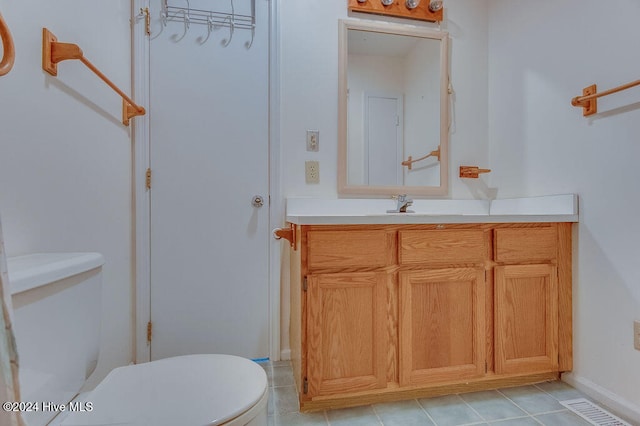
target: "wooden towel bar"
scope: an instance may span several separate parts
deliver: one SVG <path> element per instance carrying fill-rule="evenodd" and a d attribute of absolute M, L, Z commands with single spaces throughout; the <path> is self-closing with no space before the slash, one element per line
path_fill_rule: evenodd
<path fill-rule="evenodd" d="M 583 89 L 583 96 L 574 97 L 571 102 L 572 105 L 578 107 L 583 107 L 583 116 L 589 116 L 597 113 L 597 98 L 605 96 L 640 85 L 640 80 L 637 80 L 630 83 L 626 84 L 598 93 L 597 92 L 597 86 L 594 84 Z"/>
<path fill-rule="evenodd" d="M 47 28 L 43 28 L 43 45 L 42 66 L 45 71 L 54 76 L 57 76 L 57 63 L 69 59 L 78 59 L 92 71 L 123 98 L 123 124 L 128 126 L 132 117 L 144 115 L 146 112 L 144 107 L 138 105 L 89 61 L 85 58 L 81 49 L 75 44 L 58 42 L 56 37 Z"/>
<path fill-rule="evenodd" d="M 409 156 L 407 160 L 404 161 L 400 164 L 403 166 L 407 166 L 408 170 L 412 170 L 412 165 L 413 163 L 421 161 L 430 157 L 437 157 L 438 162 L 439 161 L 441 160 L 441 156 L 440 147 L 437 148 L 437 149 L 422 157 L 415 159 L 412 158 L 412 156 Z"/>

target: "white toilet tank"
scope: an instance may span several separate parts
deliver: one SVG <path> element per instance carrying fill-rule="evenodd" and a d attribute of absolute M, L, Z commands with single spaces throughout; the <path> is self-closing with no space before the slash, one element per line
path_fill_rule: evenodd
<path fill-rule="evenodd" d="M 96 367 L 100 344 L 101 304 L 101 273 L 104 257 L 97 253 L 45 253 L 8 258 L 7 262 L 14 314 L 14 326 L 19 359 L 21 394 L 22 401 L 64 404 L 72 400 Z M 56 411 L 44 411 L 41 406 L 39 411 L 24 413 L 25 419 L 30 426 L 46 425 L 55 415 Z"/>

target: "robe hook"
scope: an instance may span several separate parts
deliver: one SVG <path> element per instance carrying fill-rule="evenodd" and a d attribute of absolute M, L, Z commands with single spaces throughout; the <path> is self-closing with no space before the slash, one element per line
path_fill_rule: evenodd
<path fill-rule="evenodd" d="M 248 50 L 249 49 L 251 48 L 254 41 L 255 33 L 255 24 L 252 24 L 251 29 L 251 40 L 246 42 L 245 41 L 245 46 Z"/>
<path fill-rule="evenodd" d="M 199 37 L 198 40 L 200 44 L 203 44 L 207 42 L 210 37 L 212 32 L 215 27 L 215 23 L 213 19 L 213 15 L 211 11 L 210 14 L 207 18 L 207 35 L 205 38 Z"/>
<path fill-rule="evenodd" d="M 185 26 L 185 34 L 188 29 L 189 29 L 190 25 L 191 18 L 190 15 L 190 5 L 189 0 L 186 0 L 187 5 L 187 9 L 183 11 Z"/>

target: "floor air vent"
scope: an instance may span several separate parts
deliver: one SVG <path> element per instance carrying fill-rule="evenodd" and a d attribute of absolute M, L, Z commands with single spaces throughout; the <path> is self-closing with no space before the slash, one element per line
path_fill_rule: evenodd
<path fill-rule="evenodd" d="M 597 405 L 583 398 L 570 400 L 560 401 L 561 404 L 587 421 L 593 425 L 598 426 L 633 426 L 628 423 L 615 416 Z"/>

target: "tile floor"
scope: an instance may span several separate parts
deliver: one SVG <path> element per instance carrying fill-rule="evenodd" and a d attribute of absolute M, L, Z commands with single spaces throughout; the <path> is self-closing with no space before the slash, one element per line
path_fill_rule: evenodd
<path fill-rule="evenodd" d="M 269 403 L 269 426 L 305 425 L 340 426 L 415 426 L 419 425 L 434 426 L 487 425 L 516 426 L 540 425 L 553 426 L 589 426 L 589 423 L 564 408 L 557 401 L 584 397 L 586 396 L 563 382 L 553 382 L 521 387 L 456 395 L 377 404 L 353 408 L 330 410 L 306 414 L 299 413 L 297 397 L 291 367 L 288 361 L 261 363 L 267 373 L 270 388 Z"/>

